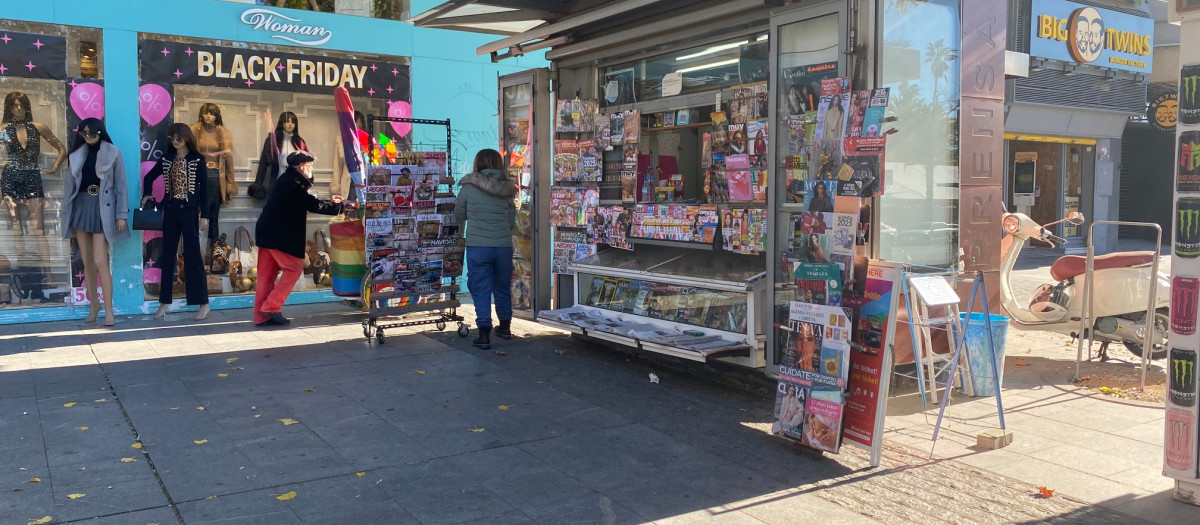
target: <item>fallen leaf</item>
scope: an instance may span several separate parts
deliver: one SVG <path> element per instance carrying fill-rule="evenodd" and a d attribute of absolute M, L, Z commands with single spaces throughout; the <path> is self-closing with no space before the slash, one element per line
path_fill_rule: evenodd
<path fill-rule="evenodd" d="M 283 501 L 290 500 L 296 497 L 297 493 L 294 491 L 289 492 L 278 496 L 275 499 Z"/>
<path fill-rule="evenodd" d="M 426 373 L 426 371 L 422 370 L 416 370 L 415 373 L 419 375 L 425 375 Z"/>
<path fill-rule="evenodd" d="M 1048 498 L 1053 496 L 1054 490 L 1043 486 L 1039 486 L 1038 489 L 1040 495 L 1044 498 Z"/>
<path fill-rule="evenodd" d="M 564 350 L 559 349 L 555 349 L 554 352 L 555 354 L 560 355 L 566 355 L 567 352 Z"/>
<path fill-rule="evenodd" d="M 231 364 L 237 361 L 240 358 L 234 357 L 230 358 L 227 358 L 226 361 L 227 364 Z"/>
<path fill-rule="evenodd" d="M 41 479 L 36 477 L 32 477 L 28 479 L 27 482 L 34 483 L 40 483 L 41 481 Z"/>
<path fill-rule="evenodd" d="M 86 496 L 86 494 L 82 493 L 73 493 L 67 495 L 67 498 L 74 500 L 74 499 L 78 499 L 82 498 Z"/>
<path fill-rule="evenodd" d="M 241 371 L 245 369 L 242 367 L 231 367 L 230 370 L 235 371 Z"/>
<path fill-rule="evenodd" d="M 305 392 L 314 392 L 314 389 L 310 388 L 306 388 L 302 390 Z"/>
<path fill-rule="evenodd" d="M 42 525 L 52 522 L 52 517 L 48 515 L 42 518 L 34 520 L 29 521 L 27 525 Z"/>
<path fill-rule="evenodd" d="M 356 472 L 356 475 L 359 477 L 363 477 L 365 476 L 365 472 Z"/>
<path fill-rule="evenodd" d="M 129 457 L 122 457 L 120 461 L 124 463 L 136 462 L 137 461 L 135 458 Z"/>
<path fill-rule="evenodd" d="M 202 411 L 206 410 L 206 407 L 202 406 L 197 406 L 195 410 Z"/>
<path fill-rule="evenodd" d="M 206 500 L 210 500 L 215 499 L 218 497 L 215 495 L 210 496 L 206 497 Z"/>
<path fill-rule="evenodd" d="M 63 404 L 63 407 L 69 408 L 74 406 L 78 403 L 74 401 L 71 402 L 68 402 Z"/>
<path fill-rule="evenodd" d="M 499 410 L 506 411 L 511 407 L 507 405 L 499 405 L 498 408 Z"/>
<path fill-rule="evenodd" d="M 131 448 L 137 449 L 141 449 L 143 448 L 143 444 L 139 442 L 134 442 L 136 443 L 131 444 Z"/>
<path fill-rule="evenodd" d="M 81 426 L 79 427 L 78 427 L 80 431 L 86 431 L 90 428 L 86 426 Z"/>
<path fill-rule="evenodd" d="M 506 356 L 509 354 L 506 352 L 496 350 L 498 351 L 493 351 L 494 356 L 495 355 L 502 356 Z"/>
<path fill-rule="evenodd" d="M 257 418 L 261 418 L 262 416 L 262 414 L 256 414 L 252 417 Z"/>
<path fill-rule="evenodd" d="M 289 418 L 284 418 L 282 419 L 278 419 L 276 420 L 280 422 L 285 426 L 287 426 L 299 423 L 299 421 Z"/>
<path fill-rule="evenodd" d="M 103 398 L 101 399 L 97 399 L 93 401 L 97 403 L 102 403 L 107 402 L 107 399 L 103 399 Z"/>
<path fill-rule="evenodd" d="M 195 445 L 199 445 L 207 443 L 209 441 L 206 439 L 203 439 L 199 440 L 194 440 Z"/>
<path fill-rule="evenodd" d="M 217 376 L 219 378 L 224 378 L 228 377 L 228 374 L 226 373 L 218 373 Z"/>
<path fill-rule="evenodd" d="M 1026 361 L 1018 359 L 1017 359 L 1013 361 L 1013 365 L 1016 366 L 1029 366 L 1029 363 Z"/>
<path fill-rule="evenodd" d="M 486 429 L 478 427 L 477 427 L 473 427 L 467 430 L 471 431 L 469 432 L 479 433 L 484 431 Z"/>

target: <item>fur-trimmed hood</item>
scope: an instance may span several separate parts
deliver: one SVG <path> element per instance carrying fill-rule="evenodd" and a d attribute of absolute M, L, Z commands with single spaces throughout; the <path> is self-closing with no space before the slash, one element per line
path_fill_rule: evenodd
<path fill-rule="evenodd" d="M 517 189 L 516 185 L 509 181 L 507 175 L 504 171 L 497 169 L 485 169 L 480 172 L 474 172 L 467 175 L 460 181 L 459 185 L 472 185 L 489 195 L 507 199 L 513 198 L 517 194 Z"/>

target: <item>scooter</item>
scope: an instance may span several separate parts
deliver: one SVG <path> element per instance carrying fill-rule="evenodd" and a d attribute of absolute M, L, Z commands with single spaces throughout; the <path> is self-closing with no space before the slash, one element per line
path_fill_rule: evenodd
<path fill-rule="evenodd" d="M 1016 260 L 1028 239 L 1038 239 L 1054 245 L 1067 243 L 1066 239 L 1056 236 L 1023 213 L 1004 213 L 1001 223 L 1005 234 L 1001 247 L 1003 255 L 1000 279 L 1002 291 L 1001 302 L 1017 329 L 1056 332 L 1076 338 L 1090 336 L 1101 343 L 1099 358 L 1107 361 L 1107 346 L 1113 342 L 1122 343 L 1130 352 L 1140 357 L 1146 345 L 1146 317 L 1152 264 L 1157 254 L 1151 251 L 1139 252 L 1119 252 L 1094 257 L 1092 299 L 1094 322 L 1083 334 L 1078 333 L 1084 312 L 1084 287 L 1086 280 L 1086 257 L 1071 255 L 1062 256 L 1051 265 L 1050 274 L 1057 282 L 1044 284 L 1037 288 L 1027 307 L 1019 306 L 1009 281 Z M 1161 359 L 1167 355 L 1167 337 L 1169 330 L 1170 277 L 1159 271 L 1155 280 L 1157 284 L 1154 334 L 1150 337 L 1151 359 Z M 1073 212 L 1065 218 L 1045 226 L 1067 222 L 1079 226 L 1085 222 L 1083 213 Z"/>

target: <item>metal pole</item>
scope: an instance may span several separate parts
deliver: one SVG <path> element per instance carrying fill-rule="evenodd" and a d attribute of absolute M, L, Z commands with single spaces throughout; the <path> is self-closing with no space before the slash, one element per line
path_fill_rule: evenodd
<path fill-rule="evenodd" d="M 1157 313 L 1156 309 L 1157 301 L 1157 296 L 1158 273 L 1161 249 L 1161 226 L 1157 224 L 1152 224 L 1156 231 L 1156 241 L 1152 266 L 1148 305 L 1146 317 L 1146 328 L 1142 356 L 1142 366 L 1140 384 L 1140 390 L 1144 391 L 1147 370 L 1151 355 L 1154 350 L 1154 343 L 1157 339 L 1154 329 L 1156 323 Z"/>

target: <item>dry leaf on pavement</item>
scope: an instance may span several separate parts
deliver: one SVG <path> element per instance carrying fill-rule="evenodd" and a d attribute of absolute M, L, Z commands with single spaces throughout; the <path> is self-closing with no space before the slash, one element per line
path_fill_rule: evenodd
<path fill-rule="evenodd" d="M 508 355 L 507 352 L 496 350 L 498 351 L 493 351 L 494 356 L 495 355 L 502 356 L 506 356 Z"/>
<path fill-rule="evenodd" d="M 209 441 L 206 439 L 203 439 L 199 440 L 194 440 L 195 445 L 199 445 L 207 443 Z"/>
<path fill-rule="evenodd" d="M 41 482 L 41 479 L 36 477 L 32 477 L 28 479 L 25 481 L 32 483 L 37 483 Z"/>
<path fill-rule="evenodd" d="M 126 463 L 134 462 L 138 461 L 134 458 L 130 457 L 124 457 L 119 461 Z"/>
<path fill-rule="evenodd" d="M 218 373 L 217 376 L 219 378 L 224 378 L 228 377 L 228 374 L 226 373 Z"/>
<path fill-rule="evenodd" d="M 1054 490 L 1043 486 L 1039 486 L 1038 489 L 1039 493 L 1042 498 L 1049 498 L 1053 496 Z"/>
<path fill-rule="evenodd" d="M 81 431 L 86 431 L 90 428 L 87 426 L 81 426 L 77 428 Z"/>
<path fill-rule="evenodd" d="M 1029 366 L 1029 363 L 1026 361 L 1018 359 L 1017 359 L 1013 361 L 1013 365 L 1016 366 Z"/>
<path fill-rule="evenodd" d="M 131 444 L 131 448 L 137 449 L 141 449 L 143 448 L 143 444 L 139 442 L 134 442 L 136 443 Z"/>
<path fill-rule="evenodd" d="M 227 358 L 226 361 L 227 364 L 231 364 L 237 361 L 238 359 L 237 357 L 233 357 L 231 358 Z"/>
<path fill-rule="evenodd" d="M 307 388 L 303 389 L 303 392 L 315 392 L 315 390 L 311 388 Z"/>
<path fill-rule="evenodd" d="M 103 399 L 103 398 L 101 399 L 97 399 L 93 401 L 97 403 L 102 403 L 107 402 L 107 399 Z"/>
<path fill-rule="evenodd" d="M 282 419 L 277 419 L 277 421 L 281 422 L 284 426 L 288 426 L 299 423 L 297 420 L 289 418 L 284 418 Z"/>
<path fill-rule="evenodd" d="M 486 429 L 478 427 L 477 427 L 473 427 L 467 430 L 471 431 L 469 432 L 479 433 L 484 431 Z"/>
<path fill-rule="evenodd" d="M 415 373 L 419 375 L 425 375 L 426 373 L 426 371 L 422 370 L 416 370 Z"/>
<path fill-rule="evenodd" d="M 52 517 L 48 515 L 42 518 L 29 521 L 27 525 L 42 525 L 52 522 Z"/>
<path fill-rule="evenodd" d="M 555 349 L 554 352 L 555 354 L 560 355 L 566 355 L 567 352 L 564 350 L 559 349 Z"/>
<path fill-rule="evenodd" d="M 290 500 L 296 497 L 297 493 L 294 491 L 289 492 L 278 496 L 275 499 L 283 501 Z"/>
<path fill-rule="evenodd" d="M 499 405 L 498 408 L 499 410 L 506 411 L 511 407 L 507 405 Z"/>
<path fill-rule="evenodd" d="M 86 496 L 86 494 L 82 493 L 73 493 L 67 495 L 67 498 L 74 500 L 74 499 L 78 499 L 82 498 Z"/>
<path fill-rule="evenodd" d="M 69 408 L 74 406 L 78 403 L 74 401 L 71 402 L 68 402 L 63 404 L 63 407 Z"/>
<path fill-rule="evenodd" d="M 206 410 L 206 407 L 202 406 L 197 406 L 196 409 L 198 411 L 202 411 Z"/>
<path fill-rule="evenodd" d="M 360 477 L 364 477 L 365 476 L 365 472 L 356 472 L 356 476 Z"/>

